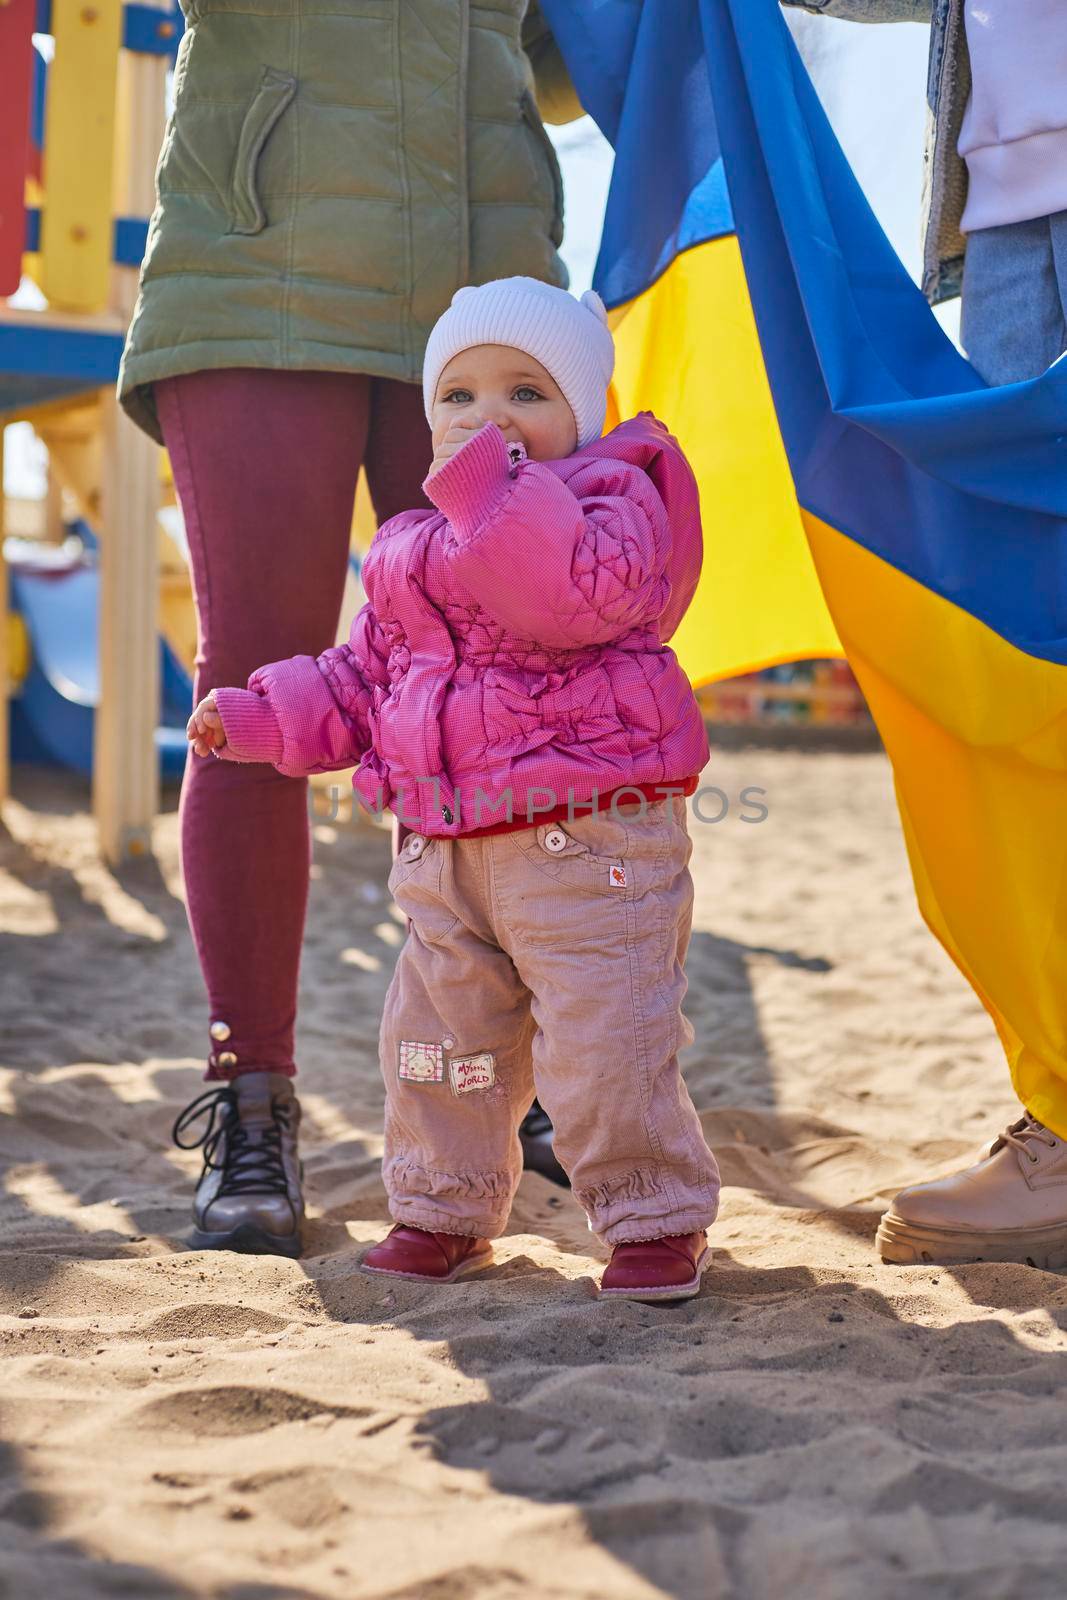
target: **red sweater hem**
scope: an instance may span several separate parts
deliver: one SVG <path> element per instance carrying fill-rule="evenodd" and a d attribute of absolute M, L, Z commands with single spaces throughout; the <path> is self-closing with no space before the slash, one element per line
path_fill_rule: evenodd
<path fill-rule="evenodd" d="M 552 823 L 579 820 L 588 815 L 600 814 L 610 810 L 616 796 L 625 796 L 619 802 L 617 810 L 631 804 L 637 804 L 637 795 L 655 803 L 668 797 L 670 790 L 689 796 L 695 793 L 699 780 L 698 774 L 683 780 L 663 780 L 659 782 L 622 785 L 588 800 L 567 802 L 546 812 L 539 812 L 531 819 L 524 815 L 461 833 L 459 839 L 482 837 L 511 832 Z"/>

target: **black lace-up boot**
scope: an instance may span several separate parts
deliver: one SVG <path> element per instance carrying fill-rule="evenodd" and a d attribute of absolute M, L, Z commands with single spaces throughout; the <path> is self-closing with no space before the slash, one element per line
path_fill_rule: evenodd
<path fill-rule="evenodd" d="M 225 1249 L 246 1253 L 300 1256 L 303 1214 L 302 1169 L 298 1154 L 300 1108 L 289 1077 L 275 1073 L 246 1073 L 199 1096 L 178 1116 L 173 1129 L 174 1142 L 182 1149 L 202 1148 L 204 1163 L 193 1203 L 194 1228 L 188 1241 L 193 1249 Z M 187 1138 L 190 1129 L 203 1119 L 205 1124 L 198 1137 Z"/>

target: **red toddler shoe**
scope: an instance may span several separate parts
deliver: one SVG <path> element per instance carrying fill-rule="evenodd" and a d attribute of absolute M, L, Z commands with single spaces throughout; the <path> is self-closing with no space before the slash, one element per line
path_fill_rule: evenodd
<path fill-rule="evenodd" d="M 483 1238 L 433 1232 L 399 1224 L 394 1226 L 385 1239 L 367 1251 L 360 1265 L 365 1272 L 446 1283 L 493 1264 L 492 1243 Z"/>
<path fill-rule="evenodd" d="M 603 1275 L 599 1291 L 600 1297 L 616 1297 L 645 1302 L 689 1299 L 699 1294 L 702 1274 L 710 1264 L 712 1255 L 703 1230 L 689 1234 L 665 1237 L 654 1240 L 619 1244 L 614 1247 L 611 1260 Z"/>

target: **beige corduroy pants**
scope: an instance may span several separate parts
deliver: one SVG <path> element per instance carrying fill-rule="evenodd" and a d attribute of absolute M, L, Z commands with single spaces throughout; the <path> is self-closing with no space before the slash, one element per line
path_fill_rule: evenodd
<path fill-rule="evenodd" d="M 381 1031 L 381 1064 L 387 1092 L 384 1173 L 393 1219 L 433 1231 L 494 1237 L 504 1230 L 522 1166 L 517 1128 L 535 1092 L 555 1125 L 555 1149 L 594 1231 L 609 1244 L 686 1233 L 710 1225 L 716 1212 L 720 1177 L 678 1067 L 677 1050 L 694 1036 L 681 1010 L 693 896 L 684 800 L 677 797 L 619 807 L 619 811 L 477 838 L 436 839 L 410 834 L 393 864 L 389 887 L 410 926 L 386 999 Z"/>

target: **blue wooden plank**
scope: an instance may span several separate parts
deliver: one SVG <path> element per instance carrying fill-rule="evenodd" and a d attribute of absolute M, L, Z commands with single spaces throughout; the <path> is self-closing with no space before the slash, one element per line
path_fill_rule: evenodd
<path fill-rule="evenodd" d="M 176 4 L 168 11 L 140 4 L 132 3 L 124 7 L 123 47 L 139 53 L 175 56 L 185 28 L 184 16 Z M 52 11 L 51 0 L 36 0 L 35 15 L 35 32 L 49 36 L 52 31 Z"/>
<path fill-rule="evenodd" d="M 24 375 L 71 380 L 85 387 L 103 386 L 116 380 L 124 341 L 122 334 L 65 327 L 43 326 L 21 321 L 16 323 L 0 323 L 0 378 L 15 375 Z"/>
<path fill-rule="evenodd" d="M 148 221 L 140 218 L 123 217 L 115 219 L 114 230 L 113 258 L 116 263 L 137 268 L 141 266 L 147 248 Z"/>
<path fill-rule="evenodd" d="M 145 254 L 149 224 L 147 219 L 124 217 L 115 219 L 113 235 L 113 260 L 118 264 L 139 268 Z M 41 224 L 41 211 L 35 207 L 26 210 L 25 252 L 33 253 L 40 249 Z"/>
<path fill-rule="evenodd" d="M 30 374 L 6 374 L 0 370 L 0 420 L 29 408 L 60 400 L 72 399 L 82 394 L 91 394 L 99 390 L 99 385 L 72 378 L 46 378 Z"/>
<path fill-rule="evenodd" d="M 136 53 L 175 56 L 185 27 L 184 18 L 178 6 L 167 12 L 151 6 L 132 3 L 124 7 L 123 46 Z"/>

